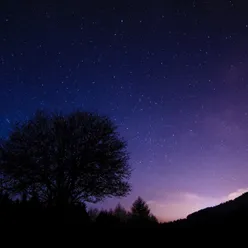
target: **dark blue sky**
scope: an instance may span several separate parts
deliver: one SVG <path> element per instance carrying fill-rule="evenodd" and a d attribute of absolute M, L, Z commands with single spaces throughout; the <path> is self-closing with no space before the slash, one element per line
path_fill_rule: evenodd
<path fill-rule="evenodd" d="M 132 177 L 133 191 L 131 195 L 121 201 L 127 208 L 138 195 L 148 201 L 154 213 L 162 219 L 170 219 L 182 217 L 199 208 L 215 204 L 247 188 L 248 128 L 248 77 L 247 73 L 248 59 L 248 22 L 246 1 L 178 1 L 140 1 L 94 1 L 90 3 L 85 1 L 44 1 L 40 4 L 35 1 L 7 1 L 1 1 L 0 9 L 0 136 L 6 136 L 13 122 L 27 118 L 38 108 L 43 108 L 49 111 L 60 110 L 67 112 L 77 109 L 87 110 L 109 115 L 120 126 L 120 132 L 128 141 L 134 173 Z M 103 207 L 112 207 L 118 200 L 110 200 L 103 203 Z"/>

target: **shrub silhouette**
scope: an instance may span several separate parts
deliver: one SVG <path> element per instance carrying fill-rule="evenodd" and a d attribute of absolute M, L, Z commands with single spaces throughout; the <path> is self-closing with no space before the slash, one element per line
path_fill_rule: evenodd
<path fill-rule="evenodd" d="M 90 208 L 87 213 L 88 213 L 89 217 L 92 222 L 96 222 L 96 220 L 100 212 L 97 208 Z"/>
<path fill-rule="evenodd" d="M 108 210 L 102 210 L 99 214 L 96 219 L 96 223 L 100 226 L 109 227 L 114 227 L 119 225 L 120 223 L 119 219 L 114 215 L 112 210 L 106 211 Z"/>

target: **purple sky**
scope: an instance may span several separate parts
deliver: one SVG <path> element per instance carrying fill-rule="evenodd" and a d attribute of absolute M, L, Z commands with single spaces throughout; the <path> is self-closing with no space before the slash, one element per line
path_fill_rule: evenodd
<path fill-rule="evenodd" d="M 244 1 L 184 1 L 156 1 L 152 4 L 141 4 L 130 1 L 111 3 L 107 1 L 92 4 L 81 1 L 71 1 L 57 5 L 52 1 L 26 5 L 17 1 L 11 0 L 1 3 L 0 12 L 0 99 L 0 135 L 6 136 L 13 122 L 27 118 L 37 109 L 72 111 L 78 108 L 109 115 L 119 126 L 120 133 L 127 140 L 134 172 L 131 179 L 133 190 L 129 196 L 121 201 L 128 209 L 137 196 L 141 196 L 150 204 L 153 213 L 163 220 L 169 220 L 184 217 L 195 210 L 216 204 L 244 192 L 248 186 L 247 179 L 248 143 L 248 77 L 247 73 L 248 59 L 248 19 Z M 107 200 L 98 206 L 106 208 L 112 207 L 120 200 Z"/>

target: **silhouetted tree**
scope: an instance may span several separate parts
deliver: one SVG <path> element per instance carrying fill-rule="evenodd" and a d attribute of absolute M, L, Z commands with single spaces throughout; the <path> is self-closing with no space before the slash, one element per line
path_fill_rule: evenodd
<path fill-rule="evenodd" d="M 123 207 L 119 202 L 113 212 L 114 215 L 122 222 L 126 222 L 128 217 L 128 214 L 124 207 Z"/>
<path fill-rule="evenodd" d="M 90 202 L 97 202 L 107 197 L 119 197 L 126 196 L 130 190 L 130 186 L 128 182 L 131 170 L 128 161 L 128 155 L 126 149 L 126 143 L 119 136 L 117 132 L 117 127 L 113 124 L 109 118 L 91 113 L 78 111 L 68 115 L 64 115 L 56 113 L 51 115 L 41 111 L 37 111 L 32 119 L 15 125 L 9 137 L 2 142 L 0 146 L 0 170 L 3 174 L 5 179 L 4 186 L 13 193 L 18 195 L 23 193 L 30 197 L 35 193 L 39 200 L 50 205 L 63 206 L 72 203 L 76 203 L 81 201 Z"/>
<path fill-rule="evenodd" d="M 142 218 L 147 218 L 147 220 L 150 216 L 150 211 L 149 207 L 145 201 L 140 197 L 138 197 L 134 202 L 131 208 L 131 212 L 133 216 L 139 217 Z"/>
<path fill-rule="evenodd" d="M 131 208 L 131 219 L 130 221 L 135 224 L 142 225 L 148 225 L 157 224 L 158 222 L 155 216 L 151 214 L 148 204 L 140 197 L 138 197 L 134 202 Z"/>

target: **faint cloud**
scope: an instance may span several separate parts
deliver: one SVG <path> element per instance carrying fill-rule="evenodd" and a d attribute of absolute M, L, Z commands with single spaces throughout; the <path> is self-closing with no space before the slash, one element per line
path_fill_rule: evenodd
<path fill-rule="evenodd" d="M 240 189 L 236 190 L 238 191 L 233 192 L 228 195 L 227 200 L 232 200 L 240 196 L 246 192 L 248 192 L 248 188 L 242 188 Z"/>

